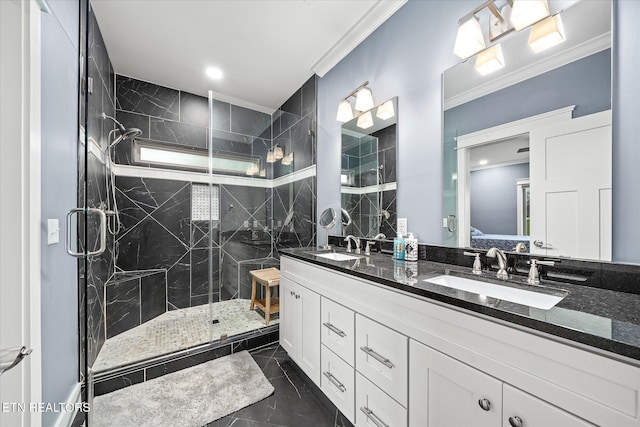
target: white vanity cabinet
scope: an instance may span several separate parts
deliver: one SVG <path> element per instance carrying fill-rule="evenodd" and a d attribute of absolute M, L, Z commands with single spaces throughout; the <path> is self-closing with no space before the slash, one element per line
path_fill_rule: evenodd
<path fill-rule="evenodd" d="M 594 427 L 594 425 L 583 420 L 548 403 L 534 397 L 506 383 L 503 386 L 503 416 L 502 427 Z"/>
<path fill-rule="evenodd" d="M 422 344 L 412 341 L 410 345 L 411 362 L 410 395 L 410 426 L 415 427 L 445 427 L 449 426 L 490 427 L 585 427 L 593 425 L 571 414 L 439 352 Z"/>
<path fill-rule="evenodd" d="M 281 262 L 281 343 L 292 358 L 357 426 L 421 427 L 476 426 L 517 427 L 529 427 L 564 427 L 583 426 L 640 427 L 640 368 L 637 362 L 544 333 L 409 293 L 378 283 L 283 255 Z M 327 370 L 332 377 L 320 375 Z"/>
<path fill-rule="evenodd" d="M 500 427 L 502 416 L 502 382 L 490 376 L 468 366 L 429 347 L 411 340 L 410 347 L 410 368 L 411 376 L 409 381 L 410 409 L 411 407 L 409 424 L 413 427 L 455 427 L 459 426 L 478 427 Z"/>
<path fill-rule="evenodd" d="M 285 276 L 281 276 L 280 285 L 280 343 L 289 355 L 316 385 L 320 386 L 320 295 L 308 289 Z"/>

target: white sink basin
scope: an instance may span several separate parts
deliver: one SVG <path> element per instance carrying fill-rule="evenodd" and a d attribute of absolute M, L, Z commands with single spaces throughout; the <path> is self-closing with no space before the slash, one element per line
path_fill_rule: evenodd
<path fill-rule="evenodd" d="M 566 295 L 562 296 L 553 295 L 531 291 L 479 281 L 448 275 L 441 275 L 424 281 L 435 284 L 464 291 L 511 302 L 532 307 L 546 310 L 550 309 L 560 302 Z"/>
<path fill-rule="evenodd" d="M 354 260 L 362 257 L 360 256 L 356 256 L 340 253 L 328 253 L 316 254 L 314 253 L 315 256 L 332 260 L 337 261 L 343 261 Z"/>

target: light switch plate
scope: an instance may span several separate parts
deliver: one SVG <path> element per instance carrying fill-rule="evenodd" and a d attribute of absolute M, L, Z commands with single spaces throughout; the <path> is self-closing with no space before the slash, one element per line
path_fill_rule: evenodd
<path fill-rule="evenodd" d="M 244 224 L 244 228 L 249 228 L 249 221 L 247 220 L 245 220 L 243 226 Z"/>
<path fill-rule="evenodd" d="M 52 245 L 50 244 L 55 244 L 59 242 L 59 230 L 60 232 L 59 223 L 59 219 L 47 219 L 47 244 Z"/>
<path fill-rule="evenodd" d="M 397 221 L 397 231 L 401 233 L 402 233 L 403 237 L 408 235 L 408 229 L 407 218 L 398 218 Z"/>
<path fill-rule="evenodd" d="M 442 226 L 443 228 L 447 228 L 448 226 L 448 222 L 447 218 L 443 218 L 442 222 Z"/>

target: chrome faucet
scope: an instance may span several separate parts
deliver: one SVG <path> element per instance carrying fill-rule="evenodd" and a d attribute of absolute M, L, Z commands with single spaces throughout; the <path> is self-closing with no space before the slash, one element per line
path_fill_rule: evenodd
<path fill-rule="evenodd" d="M 356 254 L 360 254 L 360 240 L 359 238 L 352 235 L 347 235 L 345 239 L 343 241 L 348 242 L 347 251 L 347 252 L 351 252 L 352 251 L 351 242 L 352 241 L 355 243 L 356 247 L 355 252 Z"/>
<path fill-rule="evenodd" d="M 526 252 L 527 250 L 525 243 L 519 242 L 514 248 L 513 250 L 517 253 Z"/>
<path fill-rule="evenodd" d="M 507 263 L 507 259 L 505 253 L 501 250 L 495 247 L 491 247 L 486 253 L 486 257 L 496 258 L 498 262 L 499 269 L 496 277 L 499 279 L 504 280 L 508 279 L 508 274 L 506 270 Z"/>
<path fill-rule="evenodd" d="M 368 256 L 370 255 L 370 246 L 374 245 L 378 239 L 385 239 L 386 235 L 382 233 L 378 233 L 377 235 L 373 237 L 373 240 L 370 240 L 366 242 L 365 251 L 365 255 Z"/>

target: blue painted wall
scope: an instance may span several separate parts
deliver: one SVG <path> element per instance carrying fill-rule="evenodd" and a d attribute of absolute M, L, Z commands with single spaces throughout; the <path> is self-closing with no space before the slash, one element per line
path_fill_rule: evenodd
<path fill-rule="evenodd" d="M 65 402 L 79 380 L 78 305 L 77 272 L 76 260 L 67 254 L 64 245 L 64 219 L 68 210 L 76 206 L 77 191 L 78 91 L 79 2 L 71 0 L 49 1 L 53 13 L 42 13 L 41 59 L 42 73 L 42 182 L 41 313 L 42 331 L 42 402 Z M 47 245 L 46 219 L 59 219 L 61 227 L 61 243 Z M 54 425 L 60 413 L 44 412 L 43 417 L 43 426 Z"/>
<path fill-rule="evenodd" d="M 516 180 L 529 177 L 529 163 L 519 164 L 480 170 L 470 172 L 470 201 L 471 225 L 486 234 L 500 234 L 517 235 L 517 195 Z"/>

